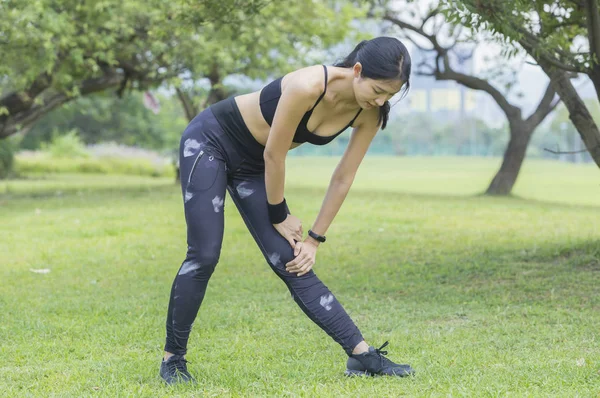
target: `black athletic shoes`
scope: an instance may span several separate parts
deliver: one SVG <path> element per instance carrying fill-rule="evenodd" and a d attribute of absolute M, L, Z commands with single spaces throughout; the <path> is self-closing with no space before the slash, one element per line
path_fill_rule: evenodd
<path fill-rule="evenodd" d="M 190 374 L 187 370 L 187 362 L 182 355 L 173 355 L 166 361 L 163 360 L 160 367 L 160 374 L 166 383 L 170 385 L 177 383 L 185 383 L 190 382 L 195 383 L 195 380 Z"/>
<path fill-rule="evenodd" d="M 355 355 L 354 354 L 349 357 L 347 363 L 347 368 L 345 372 L 345 376 L 370 376 L 383 375 L 405 377 L 413 374 L 416 372 L 408 365 L 396 364 L 383 355 L 387 355 L 387 351 L 382 351 L 388 344 L 387 340 L 378 350 L 373 347 L 369 347 L 369 351 L 361 354 Z"/>
<path fill-rule="evenodd" d="M 347 361 L 347 368 L 345 372 L 345 376 L 373 376 L 382 375 L 403 377 L 412 375 L 416 372 L 409 365 L 397 364 L 386 358 L 387 352 L 382 350 L 389 344 L 386 341 L 378 350 L 373 347 L 369 347 L 369 351 L 358 355 L 351 355 Z M 166 383 L 170 385 L 178 383 L 196 383 L 196 381 L 190 374 L 187 369 L 187 362 L 182 355 L 173 355 L 166 361 L 163 360 L 160 367 L 160 374 Z"/>

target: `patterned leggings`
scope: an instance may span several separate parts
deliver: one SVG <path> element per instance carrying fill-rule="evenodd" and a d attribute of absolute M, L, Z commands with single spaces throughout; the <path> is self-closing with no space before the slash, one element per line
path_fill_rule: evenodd
<path fill-rule="evenodd" d="M 361 333 L 332 293 L 312 271 L 300 277 L 285 270 L 285 264 L 294 258 L 293 251 L 289 244 L 275 229 L 269 221 L 264 176 L 264 163 L 248 159 L 223 130 L 209 108 L 197 116 L 190 124 L 182 136 L 180 150 L 181 181 L 187 227 L 187 254 L 173 282 L 168 310 L 165 351 L 180 355 L 185 354 L 191 328 L 203 299 L 211 276 L 219 259 L 224 231 L 224 210 L 225 190 L 227 189 L 244 221 L 269 265 L 287 286 L 293 298 L 307 316 L 342 346 L 349 356 L 355 346 L 363 340 Z"/>

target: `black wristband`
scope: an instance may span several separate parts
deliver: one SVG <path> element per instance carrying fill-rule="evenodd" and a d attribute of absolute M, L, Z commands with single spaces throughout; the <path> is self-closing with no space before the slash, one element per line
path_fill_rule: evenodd
<path fill-rule="evenodd" d="M 326 241 L 326 237 L 318 234 L 309 229 L 308 234 L 309 236 L 318 241 L 322 243 Z"/>
<path fill-rule="evenodd" d="M 278 204 L 272 205 L 274 204 L 267 203 L 268 207 L 268 213 L 271 224 L 278 224 L 284 221 L 287 217 L 288 212 L 287 211 L 287 206 L 285 197 L 282 202 Z"/>

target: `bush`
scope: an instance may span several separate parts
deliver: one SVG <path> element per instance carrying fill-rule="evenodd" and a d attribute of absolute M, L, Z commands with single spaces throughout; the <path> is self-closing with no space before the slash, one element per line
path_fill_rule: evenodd
<path fill-rule="evenodd" d="M 84 142 L 79 136 L 77 130 L 73 129 L 64 134 L 58 134 L 55 130 L 52 134 L 52 140 L 48 143 L 42 143 L 42 151 L 49 153 L 52 157 L 59 158 L 86 158 L 90 156 L 86 149 Z"/>
<path fill-rule="evenodd" d="M 12 174 L 14 163 L 14 151 L 15 149 L 12 141 L 8 139 L 0 139 L 0 179 L 3 179 L 7 177 Z"/>
<path fill-rule="evenodd" d="M 121 159 L 123 158 L 82 158 L 74 159 L 53 157 L 42 153 L 31 153 L 27 154 L 18 154 L 16 158 L 16 170 L 20 173 L 85 173 L 108 174 L 122 174 L 139 175 L 157 177 L 174 177 L 174 171 L 170 163 L 166 162 L 162 164 L 158 164 L 147 159 L 135 158 Z"/>

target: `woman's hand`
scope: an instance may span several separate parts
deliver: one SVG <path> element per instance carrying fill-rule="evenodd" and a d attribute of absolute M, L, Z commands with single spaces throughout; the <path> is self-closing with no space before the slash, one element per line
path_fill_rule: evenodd
<path fill-rule="evenodd" d="M 286 264 L 286 271 L 292 273 L 296 273 L 299 277 L 309 272 L 315 263 L 317 249 L 318 245 L 311 239 L 307 238 L 304 242 L 297 242 L 294 252 L 295 257 L 293 260 Z"/>
<path fill-rule="evenodd" d="M 297 242 L 301 242 L 303 233 L 302 224 L 300 220 L 296 217 L 290 214 L 288 214 L 286 219 L 282 222 L 278 224 L 273 224 L 274 228 L 289 242 L 292 248 L 295 248 Z"/>

